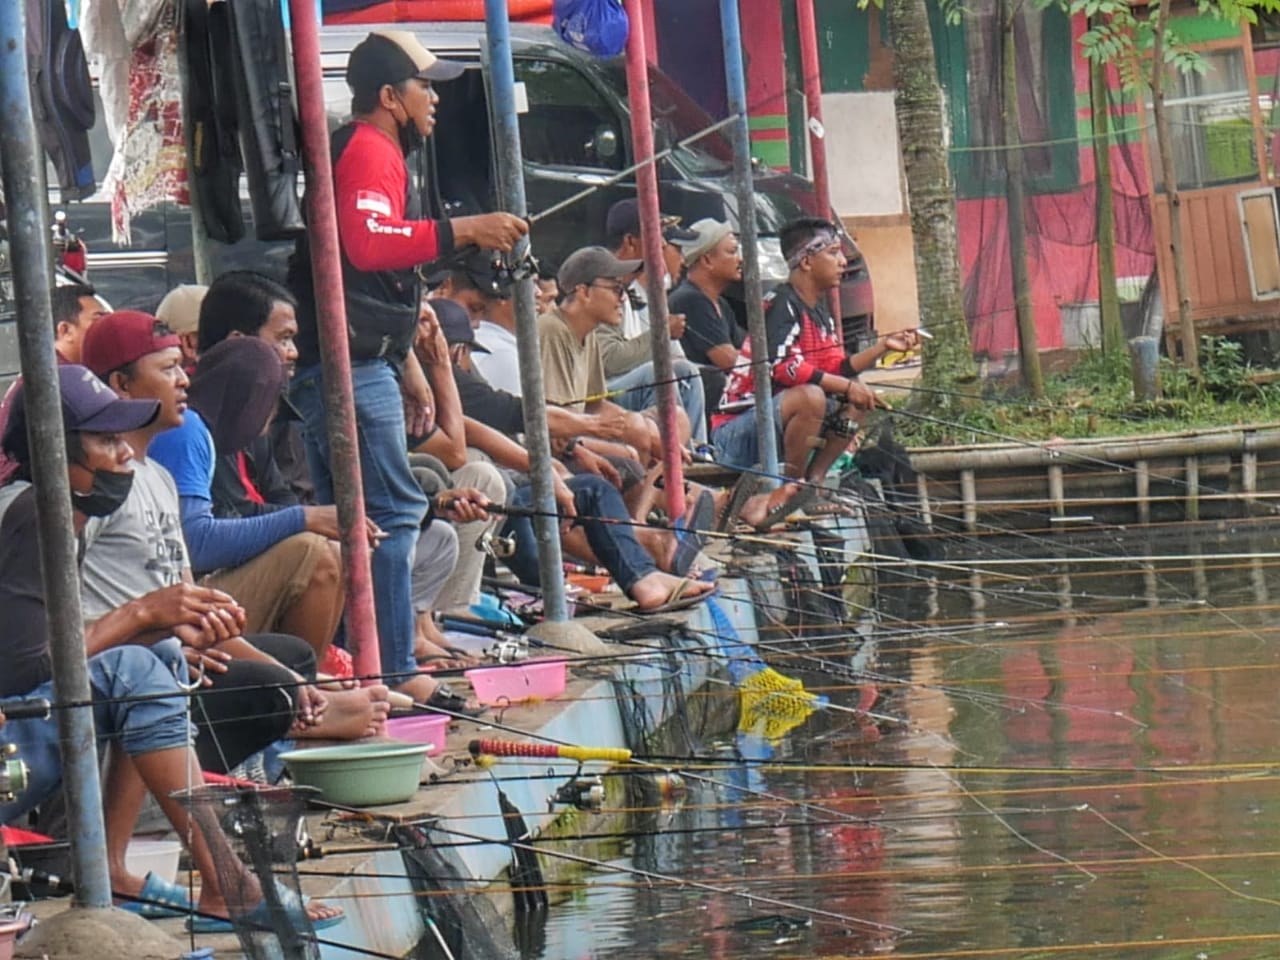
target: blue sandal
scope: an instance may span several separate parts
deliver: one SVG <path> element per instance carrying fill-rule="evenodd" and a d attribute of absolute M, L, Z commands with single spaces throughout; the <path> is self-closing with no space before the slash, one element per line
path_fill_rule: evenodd
<path fill-rule="evenodd" d="M 194 907 L 187 889 L 176 884 L 167 881 L 152 872 L 147 872 L 143 886 L 136 897 L 117 905 L 119 909 L 132 913 L 146 919 L 163 919 L 187 916 L 193 913 Z"/>
<path fill-rule="evenodd" d="M 277 883 L 277 889 L 289 919 L 300 929 L 305 929 L 307 921 L 315 931 L 331 928 L 346 920 L 345 913 L 340 913 L 335 916 L 316 919 L 306 918 L 305 911 L 306 897 L 299 901 L 296 895 Z M 189 917 L 186 924 L 188 932 L 199 934 L 219 934 L 236 932 L 234 922 L 227 918 L 197 915 Z M 255 907 L 240 918 L 240 922 L 258 930 L 270 931 L 274 929 L 270 907 L 265 898 Z"/>

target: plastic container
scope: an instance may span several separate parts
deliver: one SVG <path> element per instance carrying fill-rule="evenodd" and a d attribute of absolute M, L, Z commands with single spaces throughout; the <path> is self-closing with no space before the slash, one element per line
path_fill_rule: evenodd
<path fill-rule="evenodd" d="M 546 700 L 554 698 L 564 692 L 566 684 L 566 659 L 543 659 L 528 661 L 519 665 L 479 668 L 467 671 L 463 674 L 471 683 L 480 702 L 486 705 L 514 704 L 534 699 Z"/>
<path fill-rule="evenodd" d="M 12 960 L 14 952 L 16 939 L 27 931 L 31 925 L 30 915 L 19 913 L 17 919 L 0 921 L 0 960 Z"/>
<path fill-rule="evenodd" d="M 175 840 L 133 839 L 129 842 L 126 852 L 126 869 L 136 876 L 145 877 L 148 872 L 171 884 L 176 882 L 182 846 Z"/>
<path fill-rule="evenodd" d="M 591 593 L 599 593 L 605 590 L 611 582 L 611 577 L 606 574 L 569 573 L 566 577 L 568 583 Z"/>
<path fill-rule="evenodd" d="M 443 752 L 447 735 L 447 729 L 452 717 L 436 714 L 417 715 L 393 718 L 387 721 L 386 728 L 388 736 L 409 743 L 428 745 L 427 756 L 437 756 Z"/>
<path fill-rule="evenodd" d="M 372 806 L 404 802 L 416 793 L 421 777 L 422 762 L 429 748 L 424 744 L 391 744 L 382 742 L 290 751 L 281 755 L 296 783 L 321 790 L 322 799 L 344 806 Z"/>

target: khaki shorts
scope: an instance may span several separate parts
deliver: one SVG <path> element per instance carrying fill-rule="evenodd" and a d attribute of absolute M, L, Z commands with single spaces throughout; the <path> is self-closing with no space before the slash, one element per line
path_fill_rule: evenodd
<path fill-rule="evenodd" d="M 247 621 L 244 634 L 275 632 L 283 615 L 308 590 L 318 565 L 330 549 L 328 540 L 314 533 L 300 533 L 286 539 L 252 560 L 238 567 L 221 570 L 202 578 L 202 583 L 229 593 L 246 611 Z"/>

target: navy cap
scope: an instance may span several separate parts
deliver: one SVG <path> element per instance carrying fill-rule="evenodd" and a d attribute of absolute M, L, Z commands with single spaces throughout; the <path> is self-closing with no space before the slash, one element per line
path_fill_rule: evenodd
<path fill-rule="evenodd" d="M 637 198 L 627 198 L 616 202 L 609 208 L 606 218 L 605 236 L 611 240 L 629 235 L 639 236 L 641 231 L 638 203 Z M 664 240 L 670 243 L 676 244 L 693 240 L 697 236 L 694 232 L 680 226 L 681 218 L 677 216 L 660 214 L 660 221 Z"/>
<path fill-rule="evenodd" d="M 490 353 L 488 349 L 476 341 L 467 310 L 460 304 L 452 300 L 441 298 L 435 298 L 428 301 L 435 313 L 441 329 L 448 345 L 467 344 L 475 352 Z"/>

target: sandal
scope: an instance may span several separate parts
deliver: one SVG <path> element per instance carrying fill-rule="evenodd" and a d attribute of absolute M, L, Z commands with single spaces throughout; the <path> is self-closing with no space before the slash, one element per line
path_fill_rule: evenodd
<path fill-rule="evenodd" d="M 270 932 L 275 929 L 270 906 L 265 897 L 258 905 L 235 921 L 222 917 L 198 915 L 189 917 L 186 924 L 188 932 L 196 934 L 236 933 L 236 923 L 257 930 Z M 300 898 L 290 890 L 277 882 L 276 886 L 280 901 L 291 924 L 299 931 L 305 930 L 308 922 L 312 929 L 318 931 L 336 926 L 346 919 L 345 912 L 339 911 L 336 915 L 322 918 L 311 918 L 305 913 L 306 898 Z"/>
<path fill-rule="evenodd" d="M 466 697 L 456 693 L 445 684 L 441 682 L 431 696 L 423 705 L 429 709 L 470 718 L 474 718 L 483 715 L 489 709 L 481 704 L 471 708 Z"/>
<path fill-rule="evenodd" d="M 164 919 L 191 915 L 194 908 L 187 889 L 166 880 L 152 872 L 147 872 L 143 886 L 136 896 L 118 905 L 118 908 L 146 919 Z"/>
<path fill-rule="evenodd" d="M 740 475 L 732 488 L 728 502 L 719 517 L 715 525 L 715 531 L 721 533 L 726 532 L 750 497 L 756 493 L 764 478 L 760 474 L 752 472 L 745 472 Z"/>

